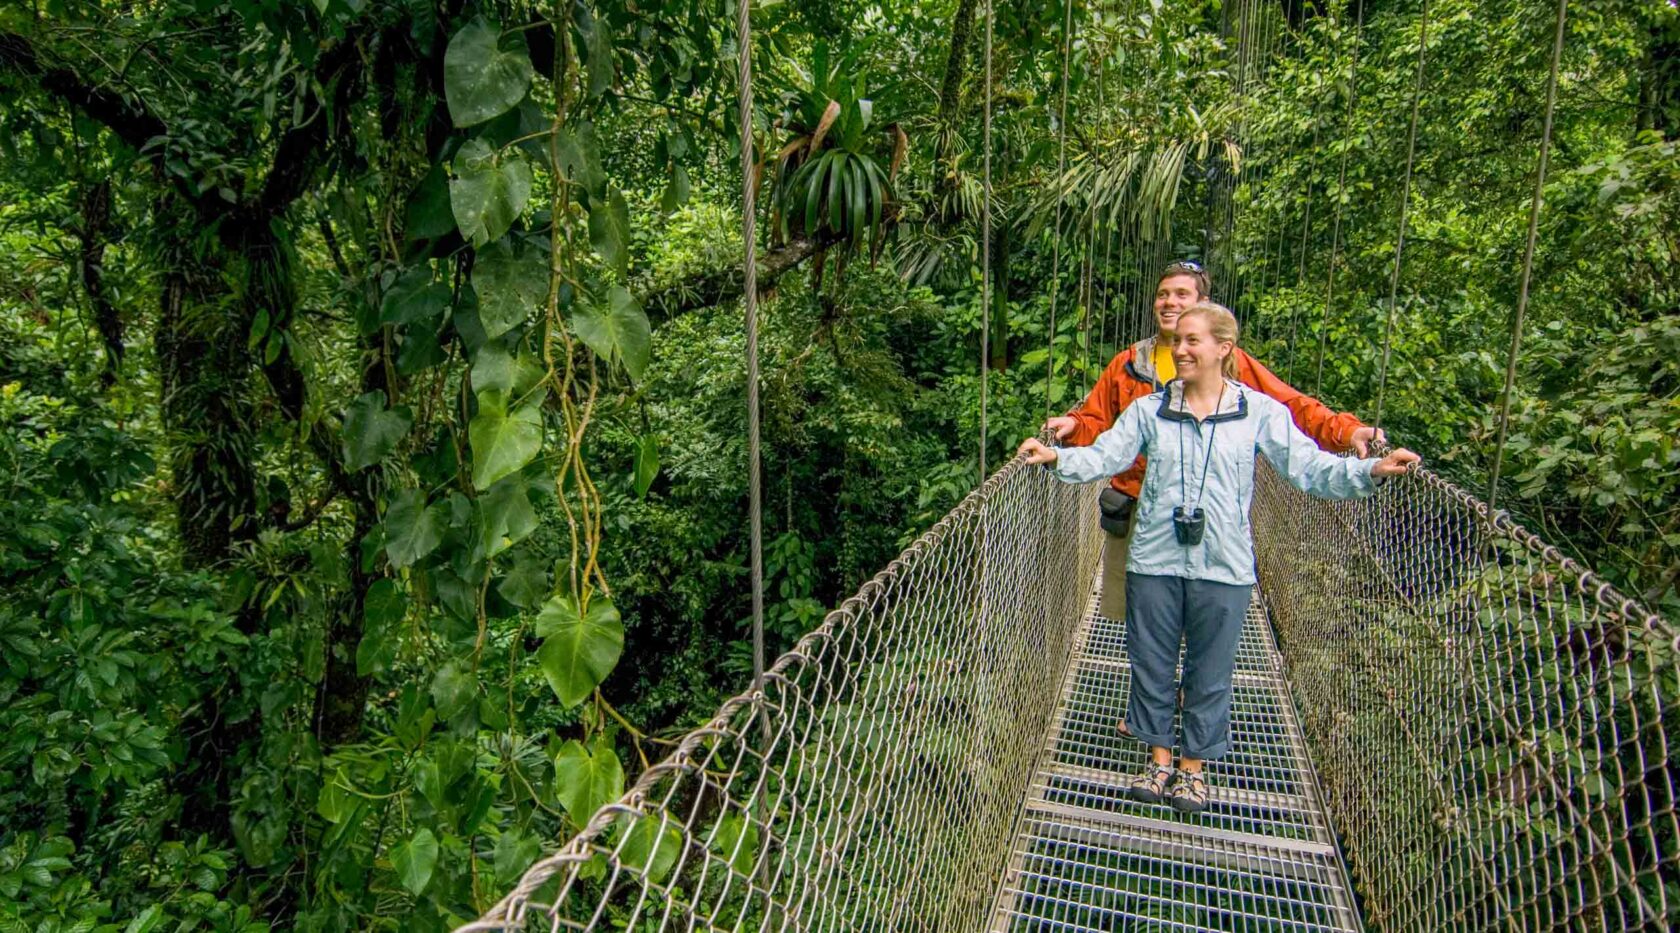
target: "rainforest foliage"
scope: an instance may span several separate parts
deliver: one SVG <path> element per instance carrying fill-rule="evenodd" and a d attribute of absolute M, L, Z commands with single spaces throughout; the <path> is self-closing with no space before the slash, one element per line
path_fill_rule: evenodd
<path fill-rule="evenodd" d="M 470 918 L 745 682 L 751 671 L 735 4 L 701 0 L 12 0 L 0 5 L 0 930 L 442 929 Z M 1541 139 L 1555 5 L 1537 0 L 1445 0 L 1348 4 L 1138 0 L 1062 5 L 999 0 L 988 88 L 985 5 L 974 0 L 781 0 L 753 7 L 768 625 L 772 652 L 785 648 L 977 483 L 982 328 L 989 325 L 987 463 L 993 467 L 1052 410 L 1071 405 L 1115 347 L 1139 336 L 1154 266 L 1168 257 L 1206 260 L 1249 329 L 1250 348 L 1306 391 L 1382 425 L 1458 483 L 1486 490 Z M 1577 0 L 1570 12 L 1499 502 L 1544 536 L 1665 612 L 1680 606 L 1680 15 L 1669 0 Z M 1394 262 L 1413 99 L 1419 104 L 1402 262 Z M 988 208 L 993 255 L 979 256 Z"/>

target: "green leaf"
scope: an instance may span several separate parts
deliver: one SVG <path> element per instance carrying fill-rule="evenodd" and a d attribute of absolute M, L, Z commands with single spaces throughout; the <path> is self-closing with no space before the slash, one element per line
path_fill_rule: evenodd
<path fill-rule="evenodd" d="M 652 434 L 642 437 L 634 456 L 633 482 L 638 497 L 645 497 L 659 471 L 659 452 L 657 438 Z"/>
<path fill-rule="evenodd" d="M 440 846 L 429 828 L 421 828 L 409 839 L 394 848 L 391 855 L 392 864 L 403 887 L 417 897 L 428 884 L 436 864 Z"/>
<path fill-rule="evenodd" d="M 662 195 L 661 208 L 666 213 L 672 212 L 688 202 L 690 195 L 690 180 L 686 168 L 680 165 L 674 165 L 672 171 L 671 178 Z"/>
<path fill-rule="evenodd" d="M 605 262 L 616 270 L 621 277 L 627 275 L 630 237 L 629 208 L 621 192 L 613 189 L 605 199 L 600 199 L 591 204 L 589 211 L 588 226 L 591 243 Z"/>
<path fill-rule="evenodd" d="M 749 874 L 757 857 L 759 833 L 757 827 L 739 813 L 729 812 L 719 819 L 712 843 L 714 850 L 721 854 L 735 870 L 744 874 Z"/>
<path fill-rule="evenodd" d="M 503 236 L 523 209 L 530 195 L 532 180 L 530 168 L 517 150 L 498 153 L 482 140 L 475 139 L 463 144 L 452 163 L 454 173 L 449 184 L 451 210 L 462 234 L 474 247 L 480 247 Z"/>
<path fill-rule="evenodd" d="M 152 933 L 164 919 L 162 903 L 154 903 L 132 920 L 124 929 L 124 933 Z"/>
<path fill-rule="evenodd" d="M 663 825 L 659 817 L 650 816 L 639 818 L 631 828 L 619 852 L 619 860 L 625 867 L 643 874 L 654 884 L 663 881 L 673 868 L 683 846 L 682 837 L 675 826 Z"/>
<path fill-rule="evenodd" d="M 542 424 L 540 410 L 540 397 L 533 398 L 510 413 L 507 409 L 508 393 L 500 391 L 478 392 L 479 409 L 469 425 L 469 442 L 473 456 L 473 481 L 476 489 L 486 490 L 503 478 L 519 470 L 536 457 L 542 446 Z"/>
<path fill-rule="evenodd" d="M 447 359 L 447 353 L 439 339 L 439 334 L 432 326 L 407 329 L 401 336 L 401 343 L 396 362 L 397 371 L 400 375 L 409 376 L 442 363 Z"/>
<path fill-rule="evenodd" d="M 550 598 L 537 618 L 536 633 L 545 640 L 537 653 L 545 677 L 565 708 L 574 707 L 588 696 L 615 667 L 622 652 L 624 632 L 619 613 L 608 598 L 599 595 L 591 599 L 587 613 L 581 610 L 577 601 L 569 595 Z"/>
<path fill-rule="evenodd" d="M 329 822 L 335 824 L 342 823 L 355 809 L 356 797 L 342 785 L 345 779 L 342 775 L 334 774 L 322 787 L 318 795 L 315 812 Z"/>
<path fill-rule="evenodd" d="M 449 305 L 452 295 L 447 284 L 434 281 L 430 264 L 422 264 L 406 271 L 386 292 L 381 303 L 380 324 L 405 325 L 438 318 Z"/>
<path fill-rule="evenodd" d="M 538 607 L 550 591 L 548 573 L 542 562 L 526 556 L 519 559 L 498 584 L 497 592 L 510 603 L 521 609 L 530 610 Z"/>
<path fill-rule="evenodd" d="M 376 390 L 359 397 L 346 412 L 343 428 L 343 453 L 346 469 L 355 472 L 378 463 L 390 454 L 411 428 L 412 417 L 407 405 L 386 410 L 384 392 Z"/>
<path fill-rule="evenodd" d="M 584 120 L 574 128 L 560 128 L 555 137 L 555 147 L 558 154 L 559 168 L 569 182 L 580 187 L 592 199 L 602 199 L 606 192 L 606 176 L 600 160 L 600 150 L 593 125 Z"/>
<path fill-rule="evenodd" d="M 605 304 L 589 303 L 579 307 L 572 319 L 573 330 L 586 345 L 604 360 L 621 363 L 633 378 L 639 380 L 647 367 L 651 352 L 651 328 L 645 313 L 628 290 L 619 285 L 609 290 L 608 300 Z"/>
<path fill-rule="evenodd" d="M 400 624 L 407 613 L 407 600 L 393 580 L 386 578 L 377 581 L 370 587 L 363 600 L 363 632 L 357 645 L 356 662 L 358 676 L 367 676 L 387 670 L 396 657 L 400 644 Z"/>
<path fill-rule="evenodd" d="M 440 718 L 449 719 L 461 710 L 477 695 L 477 684 L 473 676 L 453 662 L 449 662 L 439 669 L 431 680 L 430 693 Z"/>
<path fill-rule="evenodd" d="M 409 567 L 432 552 L 441 541 L 447 522 L 447 507 L 441 502 L 427 508 L 425 491 L 417 489 L 408 489 L 397 493 L 391 500 L 384 517 L 386 548 L 391 565 L 399 569 Z"/>
<path fill-rule="evenodd" d="M 447 106 L 456 127 L 471 126 L 497 116 L 517 105 L 527 92 L 533 72 L 522 34 L 512 34 L 504 44 L 502 34 L 481 17 L 475 17 L 450 40 L 444 56 L 444 82 Z"/>
<path fill-rule="evenodd" d="M 576 740 L 566 742 L 555 757 L 555 795 L 577 828 L 581 829 L 601 806 L 616 800 L 624 793 L 624 773 L 621 762 L 608 743 L 598 739 L 589 749 Z"/>
<path fill-rule="evenodd" d="M 446 236 L 456 231 L 456 221 L 451 210 L 449 193 L 448 174 L 442 166 L 434 165 L 411 194 L 406 208 L 404 230 L 406 237 L 411 240 L 430 239 Z"/>
<path fill-rule="evenodd" d="M 365 624 L 382 628 L 389 628 L 401 622 L 407 613 L 407 603 L 406 598 L 393 580 L 389 578 L 381 578 L 371 585 L 363 601 L 363 616 Z"/>
<path fill-rule="evenodd" d="M 480 527 L 480 549 L 484 558 L 493 557 L 528 536 L 537 527 L 537 517 L 528 497 L 526 480 L 515 472 L 499 481 L 477 501 L 481 516 Z"/>
<path fill-rule="evenodd" d="M 517 248 L 505 237 L 492 242 L 478 251 L 471 278 L 479 303 L 479 316 L 487 337 L 492 339 L 525 322 L 532 313 L 545 304 L 549 293 L 550 278 L 547 255 L 521 243 Z"/>

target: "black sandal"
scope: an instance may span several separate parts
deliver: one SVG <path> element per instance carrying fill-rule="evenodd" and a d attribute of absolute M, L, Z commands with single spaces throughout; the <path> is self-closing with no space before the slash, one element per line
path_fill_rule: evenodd
<path fill-rule="evenodd" d="M 1150 770 L 1134 779 L 1130 787 L 1130 795 L 1133 800 L 1153 804 L 1160 804 L 1174 781 L 1174 769 L 1169 765 L 1152 764 Z"/>
<path fill-rule="evenodd" d="M 1199 813 L 1208 809 L 1209 797 L 1209 789 L 1203 772 L 1199 771 L 1194 772 L 1177 770 L 1170 795 L 1170 803 L 1176 810 L 1186 813 Z"/>

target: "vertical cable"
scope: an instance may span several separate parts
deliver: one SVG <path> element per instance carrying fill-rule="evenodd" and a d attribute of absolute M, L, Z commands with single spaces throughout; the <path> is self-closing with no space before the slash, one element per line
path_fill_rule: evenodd
<path fill-rule="evenodd" d="M 1064 23 L 1059 114 L 1058 121 L 1058 159 L 1055 186 L 1056 206 L 1053 230 L 1054 235 L 1051 286 L 1047 368 L 1045 386 L 1045 410 L 1048 417 L 1052 412 L 1051 392 L 1056 359 L 1054 347 L 1055 343 L 1063 234 L 1061 229 L 1062 211 L 1065 194 L 1067 112 L 1073 0 L 1064 0 Z M 990 62 L 988 49 L 988 68 Z M 988 102 L 990 92 L 988 84 Z"/>
<path fill-rule="evenodd" d="M 749 496 L 754 680 L 755 690 L 762 689 L 765 659 L 762 541 L 763 536 L 761 471 L 758 330 L 756 290 L 755 175 L 753 157 L 753 112 L 751 58 L 750 10 L 751 0 L 738 0 L 738 102 L 740 113 L 744 259 L 743 264 L 746 339 L 747 347 L 747 411 L 749 455 Z"/>
<path fill-rule="evenodd" d="M 1534 190 L 1531 203 L 1518 304 L 1514 313 L 1499 418 L 1494 462 L 1489 483 L 1488 503 L 1491 514 L 1497 505 L 1498 486 L 1507 436 L 1512 396 L 1523 328 L 1529 297 L 1533 261 L 1536 245 L 1538 221 L 1543 201 L 1543 188 L 1547 173 L 1560 60 L 1565 26 L 1567 0 L 1559 0 L 1548 82 L 1545 117 Z"/>
<path fill-rule="evenodd" d="M 1388 367 L 1391 354 L 1393 330 L 1404 244 L 1415 153 L 1416 134 L 1422 89 L 1425 73 L 1425 56 L 1427 45 L 1427 29 L 1429 18 L 1429 0 L 1423 0 L 1420 22 L 1420 36 L 1417 69 L 1410 118 L 1406 164 L 1399 210 L 1397 239 L 1392 269 L 1387 318 L 1380 368 L 1375 412 L 1372 427 L 1381 428 Z"/>
<path fill-rule="evenodd" d="M 1336 192 L 1331 254 L 1328 262 L 1326 295 L 1319 333 L 1313 395 L 1318 395 L 1322 390 L 1322 379 L 1328 332 L 1334 305 L 1336 265 L 1339 257 L 1339 242 L 1346 177 L 1351 141 L 1343 138 Z M 1348 81 L 1349 97 L 1344 123 L 1344 132 L 1353 127 L 1356 114 L 1359 51 L 1362 42 L 1363 0 L 1358 0 Z"/>
<path fill-rule="evenodd" d="M 986 477 L 987 417 L 989 362 L 989 336 L 992 286 L 991 265 L 992 151 L 993 60 L 994 24 L 992 0 L 986 0 L 985 70 L 985 98 L 983 120 L 983 146 L 984 154 L 982 232 L 982 314 L 980 372 L 979 482 L 983 483 Z"/>

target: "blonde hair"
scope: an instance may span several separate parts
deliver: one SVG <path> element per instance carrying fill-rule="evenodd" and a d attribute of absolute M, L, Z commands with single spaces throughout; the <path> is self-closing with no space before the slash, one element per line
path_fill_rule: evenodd
<path fill-rule="evenodd" d="M 1239 378 L 1236 349 L 1240 329 L 1234 314 L 1228 309 L 1215 302 L 1202 300 L 1179 314 L 1177 327 L 1181 329 L 1183 320 L 1192 316 L 1199 316 L 1207 320 L 1211 334 L 1217 341 L 1232 343 L 1232 352 L 1223 360 L 1223 372 L 1226 377 L 1234 380 Z"/>

